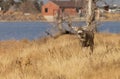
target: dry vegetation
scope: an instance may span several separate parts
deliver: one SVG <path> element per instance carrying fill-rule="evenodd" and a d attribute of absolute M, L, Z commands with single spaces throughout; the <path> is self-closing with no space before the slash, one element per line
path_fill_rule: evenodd
<path fill-rule="evenodd" d="M 14 40 L 2 41 L 0 43 L 0 79 L 120 79 L 120 39 L 119 35 L 113 34 L 96 34 L 95 37 L 95 48 L 93 55 L 89 56 L 89 49 L 85 48 L 81 50 L 79 46 L 79 42 L 76 36 L 70 35 L 63 35 L 56 39 L 51 38 L 47 38 L 31 41 L 25 39 L 23 40 L 18 41 Z"/>
<path fill-rule="evenodd" d="M 104 20 L 113 21 L 119 21 L 120 19 L 120 13 L 105 13 L 105 16 L 108 17 Z"/>
<path fill-rule="evenodd" d="M 7 22 L 12 22 L 21 21 L 19 22 L 24 21 L 33 21 L 31 22 L 36 21 L 45 21 L 45 18 L 41 15 L 43 14 L 38 13 L 34 14 L 36 13 L 25 13 L 18 11 L 14 12 L 16 11 L 9 11 L 11 10 L 7 11 L 6 13 L 0 12 L 0 21 Z"/>

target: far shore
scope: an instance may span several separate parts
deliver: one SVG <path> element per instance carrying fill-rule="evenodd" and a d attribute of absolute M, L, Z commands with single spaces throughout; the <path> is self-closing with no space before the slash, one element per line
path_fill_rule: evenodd
<path fill-rule="evenodd" d="M 31 14 L 33 13 L 26 13 L 28 14 L 21 12 L 17 11 L 19 12 L 9 11 L 5 13 L 1 12 L 0 13 L 0 22 L 55 22 L 53 18 L 52 20 L 51 17 L 48 21 L 41 13 Z M 105 13 L 104 14 L 103 13 L 104 17 L 100 17 L 100 19 L 96 21 L 104 22 L 109 21 L 120 21 L 120 17 L 119 19 L 120 15 L 120 14 Z M 78 16 L 74 17 L 71 16 L 72 21 L 74 22 L 85 21 L 86 20 L 85 17 L 76 17 Z"/>
<path fill-rule="evenodd" d="M 50 22 L 54 22 L 56 21 L 52 21 L 42 20 L 18 20 L 10 21 L 4 20 L 0 20 L 0 22 L 47 22 L 45 23 Z M 107 19 L 103 20 L 99 20 L 99 22 L 116 22 L 116 21 L 120 22 L 120 20 L 110 20 Z M 74 20 L 71 22 L 84 22 L 86 20 Z"/>

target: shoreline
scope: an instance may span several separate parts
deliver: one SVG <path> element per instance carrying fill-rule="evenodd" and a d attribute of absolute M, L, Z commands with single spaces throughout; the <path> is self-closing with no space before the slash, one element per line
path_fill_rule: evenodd
<path fill-rule="evenodd" d="M 33 41 L 42 39 L 53 38 L 48 36 L 42 36 L 44 37 L 40 37 L 33 39 L 26 38 L 16 39 L 17 38 L 4 39 L 0 40 L 0 42 L 13 41 L 23 41 L 21 40 L 25 41 L 28 40 L 29 41 Z M 104 35 L 107 36 L 105 35 L 117 36 L 115 35 L 119 36 L 120 34 L 120 33 L 116 33 L 104 32 L 98 32 L 94 34 L 96 35 L 100 34 L 98 35 Z M 67 35 L 71 35 L 69 34 L 64 34 Z M 65 35 L 61 35 L 60 37 L 63 36 Z M 71 36 L 73 36 L 72 34 Z M 74 36 L 76 36 L 75 34 Z"/>
<path fill-rule="evenodd" d="M 48 23 L 51 22 L 55 22 L 53 21 L 41 20 L 25 20 L 21 21 L 23 20 L 10 21 L 5 20 L 2 20 L 0 21 L 1 23 L 4 22 L 2 23 L 7 22 L 44 22 Z M 120 22 L 120 20 L 100 20 L 100 22 Z M 74 20 L 71 22 L 82 22 L 86 20 L 84 20 Z"/>

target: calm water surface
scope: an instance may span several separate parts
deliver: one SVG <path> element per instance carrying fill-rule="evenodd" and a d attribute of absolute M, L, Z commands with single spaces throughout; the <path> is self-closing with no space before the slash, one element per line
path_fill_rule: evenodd
<path fill-rule="evenodd" d="M 120 21 L 116 22 L 107 22 L 101 23 L 100 27 L 98 27 L 98 30 L 101 32 L 105 32 L 116 33 L 120 33 Z"/>
<path fill-rule="evenodd" d="M 17 39 L 17 40 L 24 39 L 29 39 L 31 40 L 36 39 L 41 37 L 46 36 L 46 35 L 45 31 L 47 30 L 51 31 L 49 30 L 55 30 L 54 27 L 55 25 L 53 23 L 39 22 L 1 22 L 0 25 L 0 40 L 4 40 Z M 116 33 L 120 33 L 120 22 L 104 22 L 103 24 L 102 22 L 98 28 L 99 31 L 102 32 L 107 32 Z M 79 26 L 77 25 L 81 26 L 79 25 L 86 25 L 84 24 L 86 23 L 82 22 L 79 23 L 76 22 L 72 24 L 75 26 Z M 65 27 L 63 28 L 68 29 L 66 24 L 64 24 Z"/>

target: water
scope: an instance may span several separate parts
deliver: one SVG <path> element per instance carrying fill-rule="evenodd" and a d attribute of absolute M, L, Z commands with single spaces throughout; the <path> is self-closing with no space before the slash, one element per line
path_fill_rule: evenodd
<path fill-rule="evenodd" d="M 53 30 L 55 29 L 51 26 L 56 26 L 52 24 L 54 23 L 39 22 L 1 22 L 0 25 L 0 40 L 4 40 L 17 39 L 17 40 L 24 39 L 29 39 L 31 40 L 36 39 L 41 37 L 46 36 L 46 35 L 45 31 L 48 30 Z M 120 33 L 120 22 L 105 22 L 101 24 L 98 28 L 99 31 L 102 32 L 107 32 L 116 33 Z M 74 26 L 78 26 L 85 25 L 85 22 L 80 22 L 82 23 L 73 23 Z M 67 26 L 66 24 L 63 25 Z M 67 29 L 66 27 L 65 29 Z"/>
<path fill-rule="evenodd" d="M 115 33 L 120 33 L 120 21 L 116 22 L 105 22 L 100 25 L 100 27 L 98 27 L 98 29 L 100 32 L 104 32 Z"/>
<path fill-rule="evenodd" d="M 39 38 L 40 37 L 45 36 L 45 31 L 44 33 L 45 30 L 50 28 L 50 25 L 48 23 L 44 23 L 43 21 L 43 23 L 37 22 L 14 22 L 16 23 L 10 22 L 6 22 L 4 23 L 0 23 L 0 40 L 4 40 L 15 39 L 19 40 L 17 39 L 30 39 L 30 40 Z"/>

